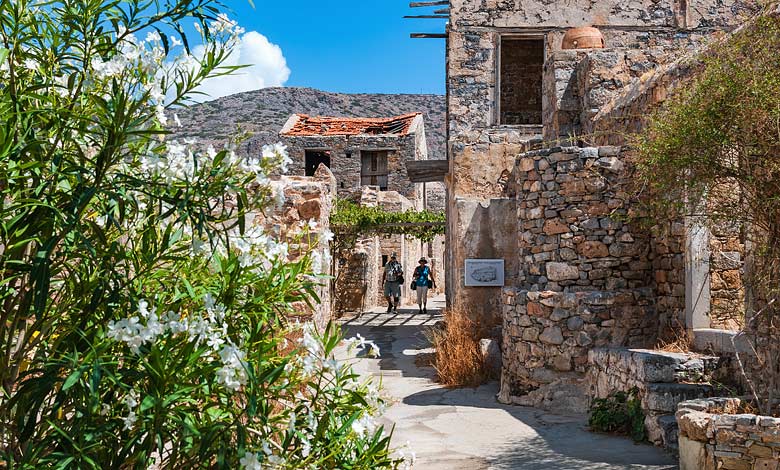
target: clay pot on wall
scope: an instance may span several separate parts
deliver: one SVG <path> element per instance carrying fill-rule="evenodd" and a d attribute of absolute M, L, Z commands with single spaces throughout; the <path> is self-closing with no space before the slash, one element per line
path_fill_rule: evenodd
<path fill-rule="evenodd" d="M 605 42 L 602 34 L 597 28 L 591 27 L 576 27 L 568 30 L 564 36 L 562 42 L 562 49 L 586 49 L 605 48 Z"/>

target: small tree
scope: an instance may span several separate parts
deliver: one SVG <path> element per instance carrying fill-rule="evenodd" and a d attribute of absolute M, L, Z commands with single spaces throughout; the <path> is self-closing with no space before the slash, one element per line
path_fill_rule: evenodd
<path fill-rule="evenodd" d="M 776 11 L 769 11 L 733 35 L 712 45 L 703 60 L 704 68 L 691 84 L 673 98 L 654 118 L 639 142 L 640 160 L 639 170 L 657 215 L 666 217 L 695 216 L 711 225 L 736 224 L 746 228 L 750 263 L 745 272 L 745 283 L 752 293 L 747 308 L 745 334 L 753 344 L 758 365 L 747 371 L 747 378 L 763 412 L 769 414 L 780 385 L 780 235 L 780 92 L 780 21 Z"/>

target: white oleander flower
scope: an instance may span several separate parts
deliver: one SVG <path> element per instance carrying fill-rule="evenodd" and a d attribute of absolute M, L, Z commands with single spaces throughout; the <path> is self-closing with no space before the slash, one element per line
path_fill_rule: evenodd
<path fill-rule="evenodd" d="M 311 255 L 311 268 L 314 273 L 319 274 L 323 273 L 323 257 L 321 253 L 314 251 Z"/>
<path fill-rule="evenodd" d="M 136 414 L 134 411 L 130 411 L 127 416 L 122 418 L 122 420 L 124 424 L 123 429 L 126 430 L 130 430 L 134 426 L 138 419 Z"/>
<path fill-rule="evenodd" d="M 250 452 L 246 452 L 244 456 L 240 460 L 239 462 L 243 469 L 250 470 L 262 470 L 262 465 L 259 459 L 257 454 Z"/>
<path fill-rule="evenodd" d="M 230 390 L 237 391 L 242 385 L 246 384 L 247 378 L 246 370 L 245 353 L 239 349 L 234 345 L 229 343 L 222 346 L 218 353 L 223 365 L 217 372 L 217 381 Z"/>

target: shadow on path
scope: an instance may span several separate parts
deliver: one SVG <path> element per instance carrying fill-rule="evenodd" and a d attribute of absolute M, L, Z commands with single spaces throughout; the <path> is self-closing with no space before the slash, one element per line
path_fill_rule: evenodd
<path fill-rule="evenodd" d="M 436 470 L 479 470 L 484 469 L 557 470 L 672 470 L 677 468 L 672 457 L 649 445 L 637 445 L 628 439 L 588 432 L 584 416 L 559 416 L 528 407 L 501 405 L 495 398 L 499 385 L 494 382 L 475 388 L 447 388 L 435 383 L 435 371 L 432 367 L 415 365 L 415 357 L 433 351 L 424 331 L 442 319 L 438 310 L 431 309 L 428 315 L 418 314 L 416 310 L 403 309 L 397 313 L 388 314 L 381 311 L 367 312 L 357 318 L 345 319 L 342 323 L 346 336 L 361 335 L 376 342 L 382 352 L 379 359 L 364 358 L 355 366 L 362 375 L 381 376 L 384 391 L 394 403 L 384 416 L 394 427 L 393 443 L 402 446 L 407 440 L 419 457 L 415 469 Z"/>

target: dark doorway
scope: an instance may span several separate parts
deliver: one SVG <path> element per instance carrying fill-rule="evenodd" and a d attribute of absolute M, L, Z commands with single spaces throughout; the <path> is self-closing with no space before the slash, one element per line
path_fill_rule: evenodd
<path fill-rule="evenodd" d="M 329 168 L 330 168 L 331 162 L 330 151 L 326 150 L 305 150 L 305 176 L 314 176 L 315 173 L 320 164 L 323 164 Z"/>
<path fill-rule="evenodd" d="M 500 124 L 511 125 L 542 125 L 542 81 L 544 58 L 544 40 L 540 39 L 510 38 L 501 38 L 500 65 L 500 101 L 499 105 L 500 113 Z"/>

